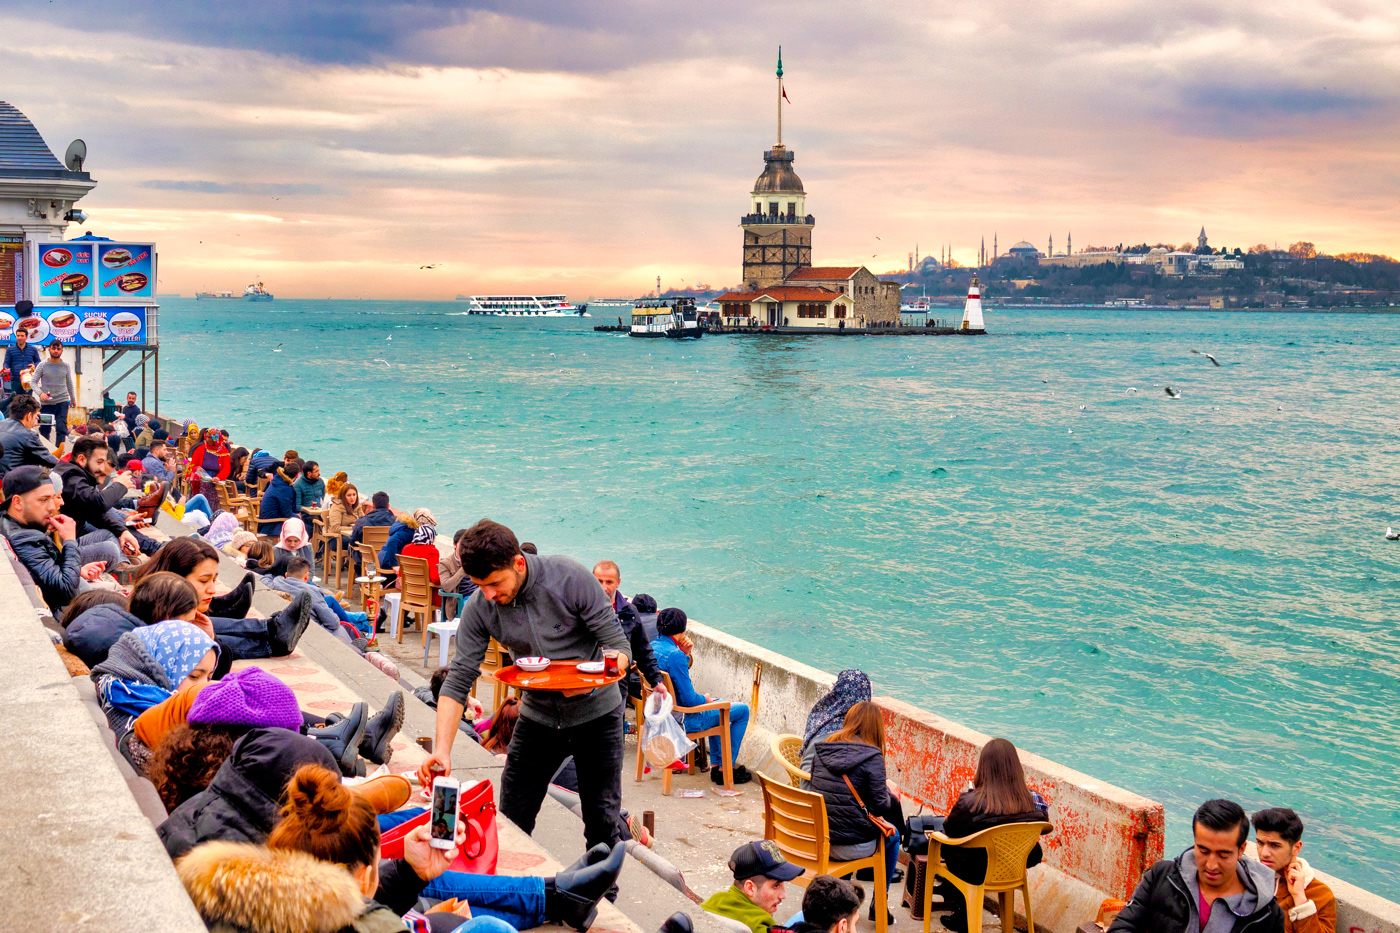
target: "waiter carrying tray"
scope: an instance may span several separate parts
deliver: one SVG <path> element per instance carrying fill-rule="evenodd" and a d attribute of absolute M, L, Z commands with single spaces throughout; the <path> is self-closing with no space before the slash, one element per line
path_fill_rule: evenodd
<path fill-rule="evenodd" d="M 429 787 L 434 776 L 451 773 L 451 750 L 465 706 L 470 705 L 474 717 L 482 714 L 481 704 L 469 695 L 492 637 L 509 648 L 514 657 L 539 656 L 555 661 L 596 661 L 615 655 L 621 670 L 627 670 L 629 645 L 602 587 L 585 566 L 567 557 L 524 555 L 513 531 L 485 518 L 468 529 L 457 546 L 464 571 L 479 588 L 464 605 L 456 637 L 456 652 L 439 696 L 433 754 L 419 767 L 421 785 Z M 620 838 L 621 778 L 623 751 L 623 706 L 620 691 L 611 684 L 580 696 L 540 690 L 524 690 L 519 720 L 509 747 L 501 782 L 500 812 L 529 834 L 533 829 L 550 781 L 567 757 L 574 757 L 587 846 L 612 845 Z"/>

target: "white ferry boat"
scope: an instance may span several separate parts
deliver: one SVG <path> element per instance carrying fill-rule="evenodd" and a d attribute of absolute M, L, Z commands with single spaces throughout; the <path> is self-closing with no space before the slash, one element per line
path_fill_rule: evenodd
<path fill-rule="evenodd" d="M 630 337 L 661 337 L 677 339 L 697 339 L 703 336 L 704 331 L 699 324 L 698 315 L 693 298 L 666 299 L 649 298 L 637 300 L 632 312 Z"/>
<path fill-rule="evenodd" d="M 242 299 L 249 301 L 270 301 L 274 300 L 273 294 L 266 290 L 261 280 L 248 285 L 243 292 Z"/>
<path fill-rule="evenodd" d="M 565 295 L 534 296 L 517 295 L 513 296 L 458 296 L 458 300 L 470 302 L 466 313 L 500 316 L 578 317 L 589 317 L 586 304 L 576 306 L 567 301 Z"/>

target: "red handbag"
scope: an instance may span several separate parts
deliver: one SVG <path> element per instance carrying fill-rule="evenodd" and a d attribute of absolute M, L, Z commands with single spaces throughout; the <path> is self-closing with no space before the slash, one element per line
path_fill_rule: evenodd
<path fill-rule="evenodd" d="M 493 787 L 489 781 L 483 779 L 476 784 L 462 787 L 459 802 L 459 818 L 466 827 L 466 840 L 451 865 L 449 870 L 477 874 L 494 874 L 497 866 L 499 848 Z M 381 858 L 402 859 L 404 850 L 404 837 L 415 828 L 428 823 L 432 812 L 427 810 L 381 835 Z"/>

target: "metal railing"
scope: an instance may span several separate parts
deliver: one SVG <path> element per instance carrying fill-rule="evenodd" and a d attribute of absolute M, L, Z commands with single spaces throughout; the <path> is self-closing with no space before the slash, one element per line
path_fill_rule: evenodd
<path fill-rule="evenodd" d="M 815 221 L 814 216 L 810 214 L 803 216 L 793 214 L 751 213 L 741 216 L 741 224 L 793 224 L 814 225 Z"/>

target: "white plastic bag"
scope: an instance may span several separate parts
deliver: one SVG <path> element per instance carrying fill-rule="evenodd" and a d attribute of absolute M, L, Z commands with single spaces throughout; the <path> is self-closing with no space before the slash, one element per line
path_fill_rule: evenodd
<path fill-rule="evenodd" d="M 644 708 L 644 723 L 640 738 L 645 758 L 653 767 L 664 768 L 681 759 L 696 747 L 695 743 L 687 737 L 684 730 L 672 716 L 673 702 L 670 696 L 653 692 L 649 697 Z"/>

